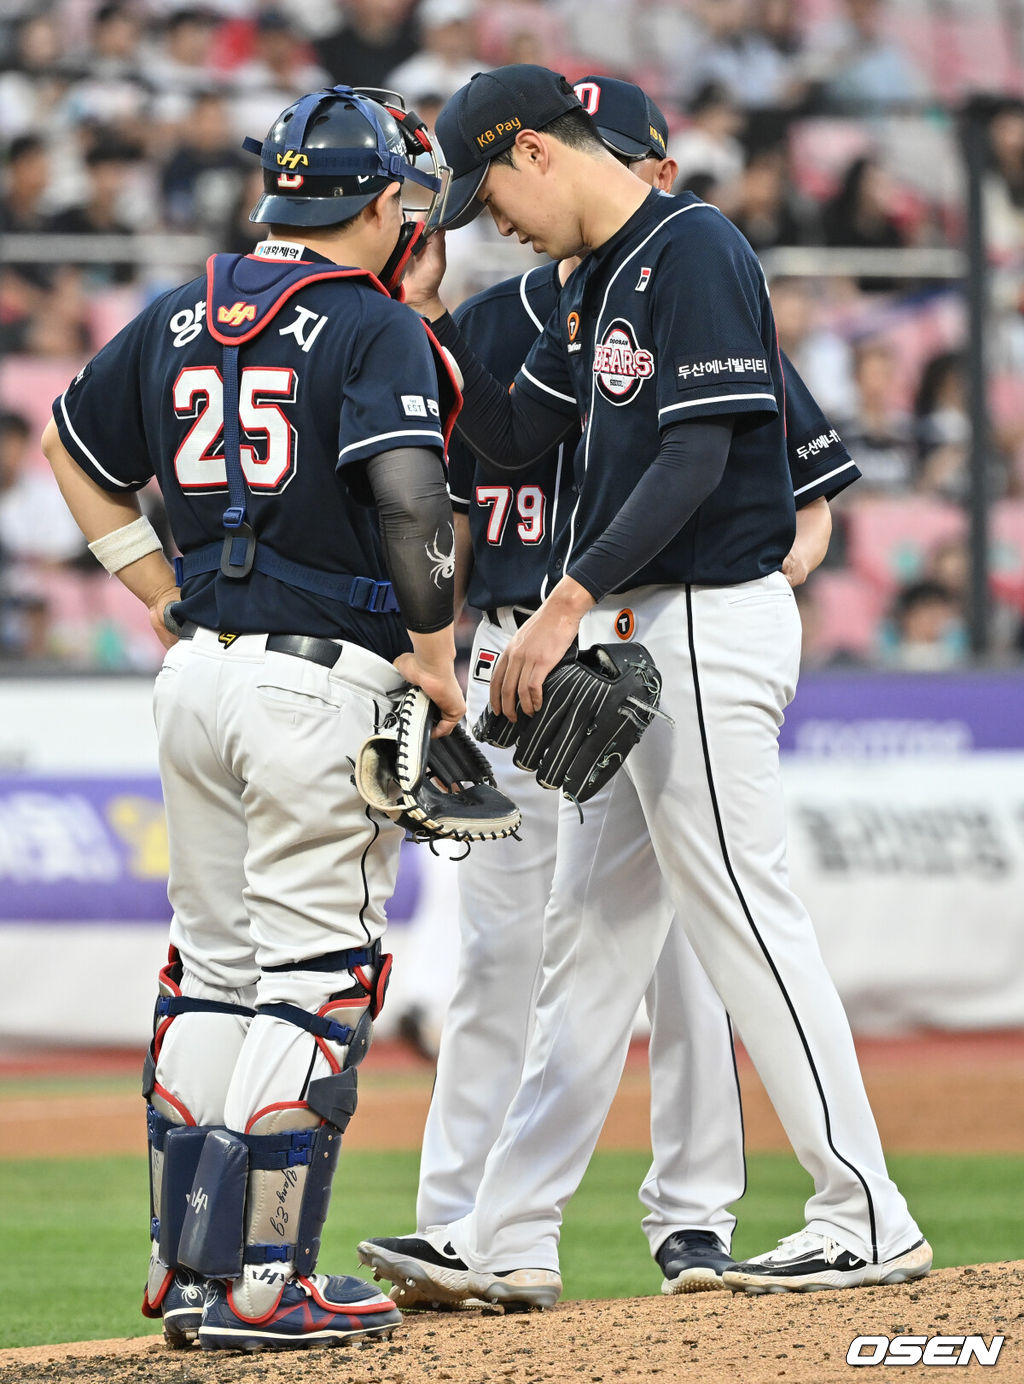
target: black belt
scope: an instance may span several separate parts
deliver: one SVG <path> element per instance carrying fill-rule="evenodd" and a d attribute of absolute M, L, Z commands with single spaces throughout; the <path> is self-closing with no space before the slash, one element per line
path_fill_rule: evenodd
<path fill-rule="evenodd" d="M 511 611 L 517 628 L 521 628 L 535 612 L 535 610 L 517 606 L 512 606 Z M 500 610 L 495 608 L 484 611 L 487 618 L 492 624 L 500 625 Z M 508 609 L 507 606 L 501 609 Z"/>
<path fill-rule="evenodd" d="M 268 652 L 278 652 L 301 658 L 329 668 L 335 665 L 341 653 L 341 646 L 331 640 L 315 636 L 272 634 L 267 637 L 265 647 Z M 192 639 L 199 627 L 193 621 L 184 622 L 179 639 Z M 230 641 L 225 641 L 225 647 L 230 647 Z"/>

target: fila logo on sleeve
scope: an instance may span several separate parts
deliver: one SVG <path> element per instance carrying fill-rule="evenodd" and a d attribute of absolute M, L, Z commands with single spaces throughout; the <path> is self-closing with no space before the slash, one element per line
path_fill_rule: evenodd
<path fill-rule="evenodd" d="M 629 403 L 639 392 L 645 380 L 654 374 L 654 357 L 651 351 L 639 348 L 636 334 L 632 324 L 623 318 L 618 318 L 609 323 L 595 351 L 593 368 L 600 394 L 610 402 L 618 406 Z"/>

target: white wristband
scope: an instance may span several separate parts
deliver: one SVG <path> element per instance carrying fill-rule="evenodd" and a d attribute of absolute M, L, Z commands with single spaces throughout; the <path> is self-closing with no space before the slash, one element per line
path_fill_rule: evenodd
<path fill-rule="evenodd" d="M 152 552 L 162 549 L 162 545 L 149 519 L 143 515 L 131 523 L 117 529 L 88 544 L 89 549 L 111 575 Z"/>

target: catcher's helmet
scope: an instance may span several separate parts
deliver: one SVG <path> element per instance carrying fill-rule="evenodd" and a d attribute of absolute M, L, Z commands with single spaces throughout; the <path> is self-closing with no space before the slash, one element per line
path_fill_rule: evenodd
<path fill-rule="evenodd" d="M 394 181 L 416 183 L 432 194 L 430 211 L 441 195 L 446 182 L 438 154 L 422 121 L 404 109 L 400 97 L 341 85 L 312 92 L 282 111 L 263 142 L 247 137 L 242 146 L 261 158 L 265 191 L 248 217 L 252 222 L 311 227 L 333 225 L 357 214 Z M 414 165 L 413 160 L 423 157 L 433 165 L 429 173 Z"/>

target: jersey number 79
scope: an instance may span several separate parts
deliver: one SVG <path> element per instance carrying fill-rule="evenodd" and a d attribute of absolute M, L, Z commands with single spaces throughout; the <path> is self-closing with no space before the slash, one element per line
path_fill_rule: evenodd
<path fill-rule="evenodd" d="M 519 519 L 517 535 L 524 544 L 535 544 L 540 542 L 544 535 L 545 493 L 539 485 L 524 485 L 515 490 L 511 487 L 498 485 L 476 486 L 475 495 L 476 503 L 481 506 L 492 506 L 486 529 L 486 541 L 492 545 L 499 545 L 502 541 L 508 516 L 514 496 Z"/>
<path fill-rule="evenodd" d="M 297 373 L 288 367 L 250 366 L 241 371 L 239 392 L 240 462 L 248 487 L 265 492 L 283 490 L 295 470 L 297 432 L 277 402 L 290 403 L 296 398 Z M 177 419 L 194 421 L 174 456 L 175 473 L 182 489 L 190 492 L 227 490 L 223 434 L 224 404 L 221 370 L 213 366 L 184 367 L 172 386 L 172 402 Z"/>

